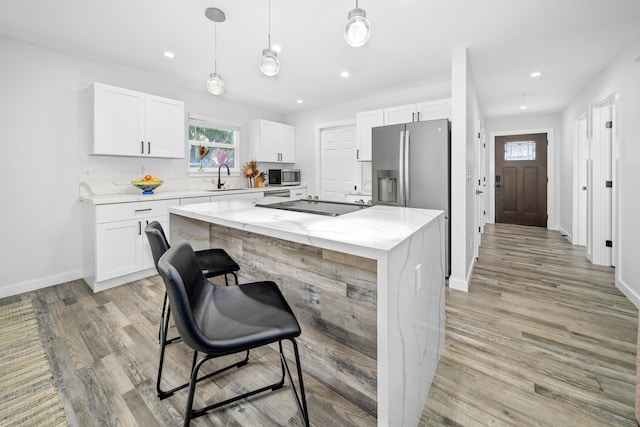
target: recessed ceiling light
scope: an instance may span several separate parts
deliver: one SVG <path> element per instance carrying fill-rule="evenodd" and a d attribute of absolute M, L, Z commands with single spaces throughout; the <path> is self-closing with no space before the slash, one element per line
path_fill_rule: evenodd
<path fill-rule="evenodd" d="M 280 53 L 282 49 L 280 45 L 276 44 L 272 45 L 272 48 L 275 52 Z"/>
<path fill-rule="evenodd" d="M 175 59 L 175 54 L 173 52 L 169 51 L 165 51 L 164 54 L 165 57 L 173 59 L 174 57 Z"/>
<path fill-rule="evenodd" d="M 522 105 L 519 107 L 522 111 L 523 110 L 527 109 L 527 106 L 526 105 Z"/>
<path fill-rule="evenodd" d="M 347 71 L 342 71 L 340 75 L 343 78 L 348 78 L 350 75 L 351 74 Z"/>
<path fill-rule="evenodd" d="M 522 94 L 522 97 L 525 99 L 529 99 L 533 96 L 529 93 L 524 93 L 526 94 Z"/>
<path fill-rule="evenodd" d="M 302 99 L 298 99 L 297 102 L 298 104 L 302 104 L 303 102 L 303 100 Z"/>
<path fill-rule="evenodd" d="M 530 77 L 535 78 L 539 77 L 543 74 L 539 71 L 535 71 L 530 74 Z"/>

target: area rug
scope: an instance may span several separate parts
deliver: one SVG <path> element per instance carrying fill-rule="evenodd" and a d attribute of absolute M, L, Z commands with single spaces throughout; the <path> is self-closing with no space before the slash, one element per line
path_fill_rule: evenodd
<path fill-rule="evenodd" d="M 39 335 L 38 325 L 31 301 L 22 301 L 0 306 L 0 426 L 67 426 L 66 417 L 57 392 L 49 362 Z"/>

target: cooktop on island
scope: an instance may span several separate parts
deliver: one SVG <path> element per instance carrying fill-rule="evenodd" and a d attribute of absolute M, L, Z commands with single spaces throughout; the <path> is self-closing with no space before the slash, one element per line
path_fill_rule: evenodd
<path fill-rule="evenodd" d="M 330 216 L 337 216 L 364 209 L 371 206 L 369 205 L 317 200 L 312 200 L 302 199 L 300 200 L 293 200 L 269 204 L 256 204 L 255 207 L 261 207 L 284 210 Z"/>

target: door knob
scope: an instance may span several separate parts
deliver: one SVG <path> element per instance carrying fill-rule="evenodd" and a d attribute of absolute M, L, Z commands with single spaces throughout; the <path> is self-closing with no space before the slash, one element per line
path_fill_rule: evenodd
<path fill-rule="evenodd" d="M 476 195 L 483 194 L 484 192 L 485 191 L 476 190 Z"/>

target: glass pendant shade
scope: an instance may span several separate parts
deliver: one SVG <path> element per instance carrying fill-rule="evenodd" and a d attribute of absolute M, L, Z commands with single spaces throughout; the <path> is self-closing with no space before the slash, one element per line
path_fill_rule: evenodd
<path fill-rule="evenodd" d="M 353 47 L 360 47 L 366 44 L 369 40 L 371 31 L 369 22 L 366 17 L 366 13 L 363 9 L 355 8 L 349 12 L 344 34 L 346 42 Z"/>
<path fill-rule="evenodd" d="M 279 72 L 280 64 L 277 54 L 274 50 L 270 48 L 263 49 L 263 52 L 259 64 L 260 71 L 265 75 L 270 77 L 275 76 Z"/>
<path fill-rule="evenodd" d="M 215 73 L 211 73 L 209 78 L 207 82 L 207 88 L 209 92 L 215 95 L 221 95 L 224 91 L 225 87 L 224 82 L 219 74 Z"/>

